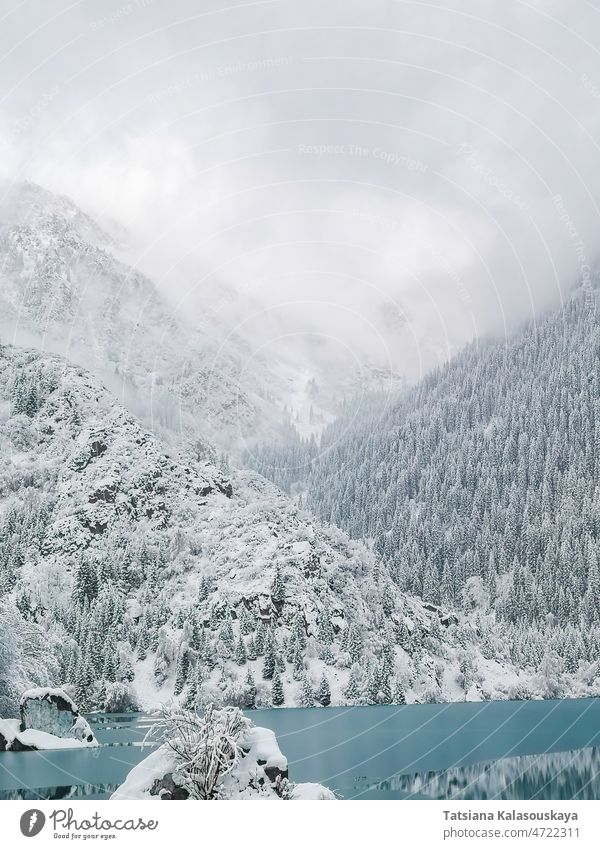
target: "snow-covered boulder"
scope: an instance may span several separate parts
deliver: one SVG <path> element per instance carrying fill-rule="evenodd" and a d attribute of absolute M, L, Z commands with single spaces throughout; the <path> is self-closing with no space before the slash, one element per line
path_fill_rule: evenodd
<path fill-rule="evenodd" d="M 20 706 L 20 724 L 19 733 L 15 738 L 16 742 L 28 747 L 41 748 L 53 748 L 65 746 L 49 746 L 50 738 L 64 740 L 67 745 L 96 746 L 97 742 L 89 725 L 69 696 L 63 690 L 56 688 L 35 688 L 26 691 L 21 697 Z M 14 741 L 11 748 L 15 748 Z"/>
<path fill-rule="evenodd" d="M 335 794 L 319 784 L 294 784 L 288 781 L 288 762 L 280 750 L 274 733 L 268 729 L 255 726 L 236 709 L 213 710 L 210 706 L 202 718 L 189 714 L 182 714 L 167 721 L 167 741 L 131 770 L 124 783 L 110 798 L 117 800 L 152 799 L 168 800 L 197 798 L 244 799 L 284 799 L 288 800 L 311 799 L 335 799 Z M 212 769 L 213 775 L 206 775 Z"/>
<path fill-rule="evenodd" d="M 12 751 L 16 752 L 39 751 L 59 749 L 69 749 L 98 746 L 94 737 L 92 741 L 82 741 L 73 737 L 60 737 L 41 730 L 31 728 L 21 731 L 20 721 L 16 719 L 0 720 L 0 751 Z"/>

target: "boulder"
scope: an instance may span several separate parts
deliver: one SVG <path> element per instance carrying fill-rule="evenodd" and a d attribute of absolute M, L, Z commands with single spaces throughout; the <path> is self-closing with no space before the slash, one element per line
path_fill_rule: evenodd
<path fill-rule="evenodd" d="M 20 728 L 21 732 L 32 730 L 43 732 L 59 738 L 72 738 L 84 744 L 94 745 L 96 741 L 89 725 L 69 696 L 62 689 L 36 688 L 27 691 L 23 694 L 20 704 Z"/>

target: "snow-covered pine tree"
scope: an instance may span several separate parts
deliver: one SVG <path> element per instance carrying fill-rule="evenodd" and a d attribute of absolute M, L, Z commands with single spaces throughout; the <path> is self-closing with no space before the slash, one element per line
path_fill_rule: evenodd
<path fill-rule="evenodd" d="M 286 593 L 285 590 L 285 582 L 280 567 L 276 566 L 274 578 L 271 587 L 271 598 L 275 604 L 282 604 L 285 600 Z"/>
<path fill-rule="evenodd" d="M 245 689 L 245 700 L 244 707 L 247 709 L 253 709 L 256 705 L 256 686 L 254 677 L 249 667 L 244 679 Z"/>
<path fill-rule="evenodd" d="M 323 675 L 318 688 L 316 697 L 318 702 L 323 706 L 328 706 L 331 701 L 331 691 L 329 683 L 324 673 Z"/>
<path fill-rule="evenodd" d="M 235 661 L 239 666 L 243 666 L 247 660 L 247 655 L 245 645 L 242 636 L 240 635 L 237 641 L 235 651 Z"/>
<path fill-rule="evenodd" d="M 352 669 L 346 686 L 344 689 L 344 696 L 347 700 L 349 704 L 358 704 L 360 700 L 360 689 L 356 671 Z"/>
<path fill-rule="evenodd" d="M 263 668 L 262 673 L 264 679 L 269 680 L 272 678 L 276 668 L 276 658 L 274 638 L 272 629 L 268 629 L 265 640 Z"/>
<path fill-rule="evenodd" d="M 283 685 L 279 672 L 275 670 L 272 677 L 272 702 L 274 706 L 281 706 L 284 702 L 285 699 Z"/>
<path fill-rule="evenodd" d="M 311 707 L 314 703 L 314 696 L 313 689 L 307 674 L 305 672 L 301 678 L 298 690 L 298 698 L 299 704 L 303 707 Z"/>

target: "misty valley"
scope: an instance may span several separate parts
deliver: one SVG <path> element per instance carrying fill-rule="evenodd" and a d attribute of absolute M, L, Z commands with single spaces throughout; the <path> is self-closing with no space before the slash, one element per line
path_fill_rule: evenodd
<path fill-rule="evenodd" d="M 224 791 L 173 781 L 175 740 L 236 739 L 231 764 L 254 764 L 262 777 L 244 784 L 247 765 L 228 774 L 228 797 L 344 798 L 579 798 L 595 793 L 596 725 L 600 687 L 600 340 L 597 277 L 575 285 L 565 305 L 505 340 L 474 343 L 411 387 L 400 380 L 382 387 L 380 371 L 342 386 L 339 397 L 302 369 L 289 381 L 290 361 L 256 359 L 246 368 L 248 339 L 205 334 L 173 312 L 151 279 L 125 262 L 111 236 L 70 201 L 26 182 L 12 188 L 0 213 L 3 343 L 0 349 L 0 714 L 2 791 L 8 798 L 149 797 L 181 798 Z M 169 713 L 163 744 L 140 745 L 166 705 Z M 99 738 L 78 751 L 83 713 Z M 136 769 L 144 761 L 154 777 L 143 784 Z"/>

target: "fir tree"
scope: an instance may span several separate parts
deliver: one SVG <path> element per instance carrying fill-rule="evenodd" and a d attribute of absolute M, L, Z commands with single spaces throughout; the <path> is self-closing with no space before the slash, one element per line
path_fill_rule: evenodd
<path fill-rule="evenodd" d="M 268 681 L 272 678 L 276 668 L 276 660 L 275 647 L 272 630 L 269 628 L 265 642 L 263 668 L 263 678 Z"/>
<path fill-rule="evenodd" d="M 314 702 L 314 697 L 313 690 L 307 675 L 304 673 L 300 682 L 298 698 L 299 702 L 302 707 L 311 707 Z"/>
<path fill-rule="evenodd" d="M 331 692 L 330 688 L 329 683 L 325 675 L 323 674 L 318 688 L 316 697 L 318 702 L 323 706 L 328 706 L 331 701 Z"/>
<path fill-rule="evenodd" d="M 401 681 L 397 679 L 395 682 L 392 695 L 392 703 L 399 705 L 404 705 L 406 701 L 405 691 Z"/>
<path fill-rule="evenodd" d="M 90 603 L 95 600 L 98 594 L 98 578 L 95 566 L 87 561 L 82 561 L 79 565 L 76 572 L 73 588 L 73 597 L 76 603 L 82 605 L 86 599 Z"/>
<path fill-rule="evenodd" d="M 275 574 L 271 587 L 271 598 L 275 604 L 282 604 L 285 600 L 285 584 L 279 567 L 276 567 Z"/>
<path fill-rule="evenodd" d="M 350 704 L 358 704 L 360 697 L 360 689 L 356 673 L 352 669 L 347 684 L 344 690 L 344 696 Z"/>
<path fill-rule="evenodd" d="M 272 679 L 272 702 L 274 706 L 281 706 L 284 702 L 284 691 L 282 681 L 279 672 L 275 669 Z"/>
<path fill-rule="evenodd" d="M 174 694 L 177 695 L 181 694 L 186 683 L 189 666 L 189 660 L 188 653 L 186 648 L 182 648 L 180 651 L 177 663 L 174 690 Z"/>
<path fill-rule="evenodd" d="M 254 637 L 251 635 L 249 638 L 246 651 L 247 659 L 252 661 L 256 660 L 257 656 L 256 646 L 255 644 Z"/>
<path fill-rule="evenodd" d="M 249 668 L 244 680 L 246 688 L 245 708 L 252 709 L 256 707 L 256 687 L 254 678 L 250 669 Z"/>
<path fill-rule="evenodd" d="M 241 634 L 237 642 L 235 652 L 235 660 L 238 665 L 242 666 L 246 663 L 247 659 L 246 649 Z"/>
<path fill-rule="evenodd" d="M 261 656 L 263 654 L 264 650 L 266 634 L 266 628 L 263 621 L 261 620 L 258 626 L 256 631 L 255 642 L 255 648 L 257 656 Z"/>

